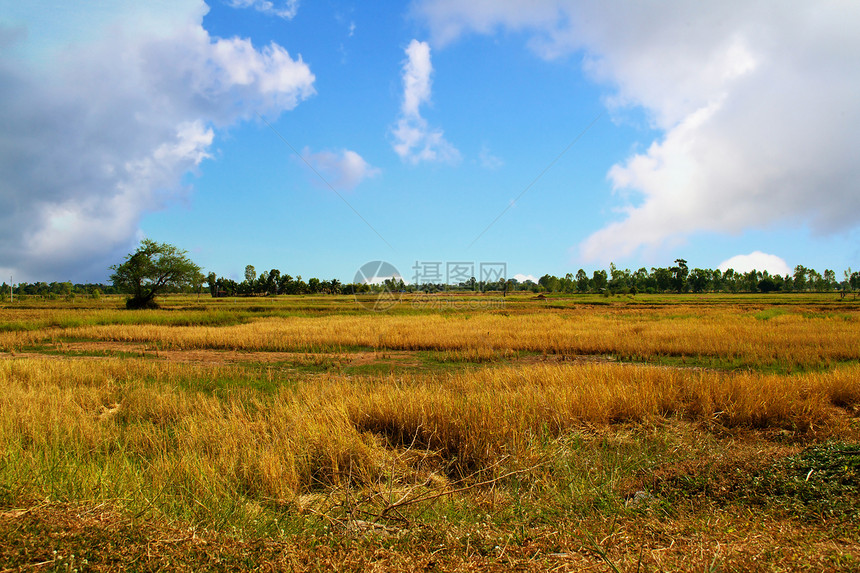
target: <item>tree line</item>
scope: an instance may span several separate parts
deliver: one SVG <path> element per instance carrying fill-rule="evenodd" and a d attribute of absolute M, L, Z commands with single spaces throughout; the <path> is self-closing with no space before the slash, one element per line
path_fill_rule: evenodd
<path fill-rule="evenodd" d="M 209 291 L 213 297 L 232 296 L 292 295 L 305 294 L 350 294 L 357 285 L 360 289 L 369 285 L 361 285 L 343 284 L 338 279 L 324 280 L 310 278 L 306 283 L 299 274 L 294 277 L 275 268 L 261 272 L 258 277 L 254 265 L 248 265 L 245 269 L 245 280 L 240 282 L 227 278 L 217 276 L 214 272 L 210 272 L 206 278 Z"/>
<path fill-rule="evenodd" d="M 205 285 L 212 297 L 261 296 L 314 294 L 345 294 L 390 291 L 414 292 L 477 291 L 501 292 L 520 291 L 564 293 L 635 294 L 726 292 L 731 293 L 809 292 L 854 292 L 860 290 L 860 273 L 849 269 L 839 279 L 833 270 L 827 269 L 822 273 L 802 265 L 796 266 L 793 272 L 783 276 L 762 271 L 737 272 L 732 269 L 724 270 L 690 268 L 685 259 L 676 259 L 670 267 L 641 268 L 635 271 L 619 268 L 612 262 L 608 270 L 594 270 L 590 277 L 584 269 L 559 277 L 545 273 L 537 282 L 500 278 L 494 281 L 480 282 L 473 278 L 457 284 L 405 284 L 401 278 L 386 279 L 383 284 L 341 283 L 338 279 L 322 280 L 312 277 L 305 282 L 300 275 L 294 277 L 275 268 L 258 274 L 253 264 L 245 267 L 244 282 L 217 276 L 213 271 L 204 277 L 200 268 L 188 259 L 186 253 L 171 245 L 144 240 L 136 252 L 129 255 L 123 264 L 112 266 L 111 283 L 23 282 L 13 288 L 4 282 L 0 287 L 0 300 L 6 299 L 10 293 L 50 298 L 84 296 L 97 298 L 103 294 L 131 294 L 130 307 L 143 308 L 152 305 L 155 294 L 174 293 L 201 293 Z"/>
<path fill-rule="evenodd" d="M 802 265 L 796 266 L 793 273 L 783 276 L 762 271 L 737 272 L 732 269 L 723 271 L 712 269 L 690 268 L 685 259 L 675 259 L 675 265 L 664 268 L 641 268 L 635 271 L 619 268 L 611 263 L 609 271 L 597 270 L 589 277 L 582 268 L 575 274 L 569 273 L 561 278 L 547 274 L 539 279 L 538 284 L 543 290 L 551 292 L 628 294 L 645 293 L 653 294 L 662 293 L 704 292 L 755 293 L 782 292 L 846 292 L 860 290 L 860 272 L 854 272 L 849 268 L 839 280 L 834 270 L 827 269 L 822 273 Z"/>
<path fill-rule="evenodd" d="M 343 283 L 337 279 L 325 280 L 310 278 L 305 282 L 300 275 L 294 277 L 275 268 L 257 275 L 255 267 L 249 264 L 245 269 L 245 280 L 240 282 L 227 278 L 219 277 L 214 273 L 209 273 L 206 279 L 212 297 L 229 296 L 251 296 L 313 294 L 344 294 L 382 292 L 440 292 L 450 290 L 496 291 L 529 289 L 537 285 L 533 282 L 519 283 L 513 278 L 507 281 L 503 278 L 495 281 L 479 282 L 473 277 L 467 282 L 454 285 L 438 283 L 406 284 L 402 278 L 387 278 L 378 284 L 358 283 Z"/>
<path fill-rule="evenodd" d="M 799 264 L 791 274 L 783 276 L 762 271 L 737 272 L 732 269 L 725 270 L 690 268 L 685 259 L 677 259 L 674 266 L 643 268 L 634 271 L 619 268 L 612 264 L 608 270 L 595 270 L 590 277 L 583 269 L 562 277 L 546 274 L 536 282 L 501 278 L 495 281 L 479 282 L 475 278 L 455 284 L 433 283 L 407 284 L 401 279 L 389 279 L 379 285 L 341 283 L 338 279 L 322 280 L 312 278 L 305 282 L 300 275 L 295 278 L 274 268 L 258 275 L 252 264 L 245 268 L 245 280 L 241 282 L 218 277 L 212 272 L 207 277 L 210 293 L 214 296 L 248 296 L 306 294 L 344 294 L 385 290 L 412 292 L 473 291 L 520 291 L 569 293 L 649 294 L 694 292 L 760 293 L 777 292 L 846 292 L 860 290 L 860 273 L 847 269 L 839 281 L 834 270 L 825 270 L 823 274 Z"/>
<path fill-rule="evenodd" d="M 26 295 L 33 296 L 38 296 L 50 299 L 65 298 L 73 298 L 79 296 L 85 296 L 97 298 L 103 294 L 123 294 L 120 290 L 111 284 L 95 283 L 73 283 L 69 281 L 62 282 L 38 282 L 30 283 L 26 282 L 18 283 L 12 290 L 6 282 L 0 283 L 0 299 L 8 297 L 11 291 L 16 296 Z"/>

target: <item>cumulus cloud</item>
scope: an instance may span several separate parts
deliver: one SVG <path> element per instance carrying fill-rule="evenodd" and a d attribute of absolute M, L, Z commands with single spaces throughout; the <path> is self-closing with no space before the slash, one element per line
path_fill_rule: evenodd
<path fill-rule="evenodd" d="M 404 160 L 414 164 L 424 161 L 434 161 L 454 163 L 460 161 L 460 153 L 455 147 L 445 140 L 443 130 L 430 127 L 421 114 L 421 106 L 429 102 L 431 97 L 431 78 L 433 70 L 429 44 L 413 39 L 406 49 L 407 58 L 403 66 L 403 79 L 404 92 L 400 115 L 392 132 L 395 141 L 393 146 L 396 153 Z"/>
<path fill-rule="evenodd" d="M 228 4 L 235 8 L 251 8 L 265 14 L 280 17 L 286 19 L 293 19 L 297 13 L 299 4 L 299 0 L 286 0 L 282 2 L 273 2 L 269 0 L 228 0 Z"/>
<path fill-rule="evenodd" d="M 538 0 L 525 4 L 511 0 L 466 3 L 450 0 L 425 0 L 415 3 L 415 12 L 429 24 L 433 41 L 442 46 L 467 32 L 491 33 L 502 28 L 526 33 L 532 50 L 549 59 L 576 53 L 581 55 L 585 72 L 594 80 L 610 87 L 604 102 L 615 113 L 631 107 L 644 110 L 661 136 L 644 151 L 635 153 L 609 170 L 608 176 L 617 198 L 619 217 L 579 244 L 584 259 L 604 262 L 646 251 L 658 251 L 685 241 L 692 234 L 703 231 L 737 234 L 747 229 L 786 225 L 806 226 L 819 235 L 855 229 L 860 220 L 859 165 L 855 157 L 860 141 L 860 98 L 860 5 L 842 2 L 817 3 L 732 0 L 724 2 L 649 1 L 624 4 L 567 0 Z"/>
<path fill-rule="evenodd" d="M 723 272 L 728 269 L 732 269 L 737 272 L 741 272 L 745 273 L 753 270 L 762 271 L 766 271 L 771 275 L 777 275 L 784 276 L 792 273 L 791 269 L 784 259 L 772 254 L 767 254 L 760 251 L 755 251 L 749 254 L 734 256 L 718 265 L 718 269 Z"/>
<path fill-rule="evenodd" d="M 307 65 L 276 44 L 255 48 L 248 39 L 211 37 L 201 25 L 206 5 L 194 0 L 171 4 L 172 14 L 160 21 L 157 9 L 141 18 L 139 2 L 131 12 L 118 3 L 110 10 L 100 10 L 84 39 L 65 36 L 61 47 L 53 51 L 40 44 L 34 52 L 24 43 L 40 37 L 39 24 L 32 24 L 32 33 L 0 44 L 0 137 L 0 266 L 6 274 L 13 271 L 17 280 L 92 280 L 107 275 L 107 266 L 118 261 L 139 238 L 138 223 L 144 212 L 159 209 L 189 193 L 181 178 L 208 158 L 217 130 L 259 114 L 278 115 L 313 94 L 314 77 Z"/>
<path fill-rule="evenodd" d="M 322 176 L 328 184 L 338 190 L 351 190 L 358 186 L 364 179 L 377 176 L 381 171 L 367 163 L 358 153 L 345 149 L 338 152 L 326 151 L 311 153 L 309 149 L 305 148 L 302 154 L 303 158 L 312 166 L 314 170 Z"/>
<path fill-rule="evenodd" d="M 523 283 L 527 281 L 531 281 L 535 283 L 538 283 L 538 278 L 532 275 L 528 275 L 519 273 L 513 276 L 519 283 Z"/>

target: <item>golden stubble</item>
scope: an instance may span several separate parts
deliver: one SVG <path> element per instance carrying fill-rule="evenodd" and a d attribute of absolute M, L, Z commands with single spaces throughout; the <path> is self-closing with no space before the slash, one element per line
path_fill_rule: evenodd
<path fill-rule="evenodd" d="M 723 308 L 701 310 L 697 316 L 683 314 L 684 308 L 596 312 L 591 309 L 572 309 L 558 313 L 539 312 L 510 314 L 429 314 L 398 316 L 374 314 L 309 317 L 268 317 L 233 326 L 171 326 L 155 324 L 116 324 L 0 333 L 0 348 L 15 350 L 37 342 L 75 338 L 145 344 L 168 349 L 221 349 L 255 351 L 302 351 L 329 352 L 358 348 L 420 351 L 465 352 L 478 356 L 509 352 L 524 352 L 557 354 L 616 355 L 646 360 L 669 356 L 733 360 L 749 366 L 776 364 L 805 367 L 860 359 L 860 321 L 855 313 L 836 316 L 806 316 L 798 312 L 761 320 L 751 314 Z"/>
<path fill-rule="evenodd" d="M 173 380 L 231 376 L 230 367 L 173 364 L 136 359 L 87 361 L 19 360 L 0 360 L 0 445 L 5 456 L 37 465 L 59 451 L 115 468 L 139 467 L 155 477 L 178 471 L 195 482 L 209 475 L 210 487 L 262 498 L 284 499 L 319 488 L 392 479 L 415 479 L 419 469 L 404 452 L 421 452 L 444 463 L 432 470 L 466 474 L 492 467 L 501 459 L 514 459 L 525 467 L 545 454 L 541 445 L 570 431 L 679 418 L 709 427 L 776 428 L 805 433 L 830 431 L 839 421 L 833 409 L 860 404 L 860 366 L 787 376 L 749 372 L 734 373 L 616 364 L 530 364 L 459 372 L 347 377 L 333 372 L 312 377 L 294 387 L 266 394 L 249 390 L 222 396 L 180 388 Z"/>

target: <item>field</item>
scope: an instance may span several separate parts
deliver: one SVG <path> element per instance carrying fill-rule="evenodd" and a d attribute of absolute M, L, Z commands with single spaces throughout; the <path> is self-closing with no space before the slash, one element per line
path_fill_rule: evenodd
<path fill-rule="evenodd" d="M 0 302 L 0 571 L 238 570 L 569 571 L 860 571 L 860 301 L 824 294 L 597 296 L 407 295 L 385 313 L 366 310 L 378 301 L 343 296 L 242 298 L 166 297 L 160 310 L 126 311 L 120 298 Z"/>

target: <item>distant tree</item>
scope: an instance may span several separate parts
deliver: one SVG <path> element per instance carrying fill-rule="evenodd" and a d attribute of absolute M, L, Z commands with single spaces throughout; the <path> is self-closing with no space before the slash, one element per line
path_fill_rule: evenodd
<path fill-rule="evenodd" d="M 807 269 L 807 280 L 810 287 L 816 292 L 820 292 L 825 290 L 825 284 L 822 275 L 815 270 L 810 268 L 811 269 Z"/>
<path fill-rule="evenodd" d="M 72 293 L 73 285 L 69 280 L 65 282 L 57 282 L 51 283 L 50 289 L 51 293 L 58 295 L 64 296 L 68 296 Z"/>
<path fill-rule="evenodd" d="M 606 270 L 597 270 L 593 272 L 592 283 L 592 287 L 595 292 L 599 292 L 603 290 L 607 287 L 608 281 L 608 276 Z"/>
<path fill-rule="evenodd" d="M 852 273 L 852 269 L 850 267 L 843 272 L 844 279 L 838 284 L 842 291 L 846 291 L 850 289 L 849 282 L 850 284 L 850 277 Z"/>
<path fill-rule="evenodd" d="M 807 278 L 807 269 L 802 265 L 797 265 L 794 270 L 793 279 L 794 286 L 796 291 L 802 291 L 806 290 Z"/>
<path fill-rule="evenodd" d="M 254 265 L 247 265 L 245 268 L 245 279 L 250 285 L 256 280 L 256 271 Z"/>
<path fill-rule="evenodd" d="M 860 272 L 853 272 L 848 279 L 848 284 L 852 291 L 860 290 Z"/>
<path fill-rule="evenodd" d="M 836 290 L 838 284 L 836 280 L 836 276 L 835 271 L 828 269 L 824 272 L 823 278 L 824 284 L 824 290 L 831 291 Z"/>
<path fill-rule="evenodd" d="M 128 309 L 158 308 L 154 297 L 171 287 L 179 288 L 193 282 L 200 273 L 200 267 L 195 264 L 186 256 L 186 252 L 166 243 L 158 243 L 149 239 L 144 239 L 136 251 L 128 255 L 124 263 L 109 267 L 115 272 L 109 277 L 115 287 L 131 295 L 125 304 Z"/>
<path fill-rule="evenodd" d="M 719 269 L 715 269 L 711 271 L 711 289 L 714 291 L 718 291 L 723 290 L 723 279 L 721 271 Z"/>
<path fill-rule="evenodd" d="M 614 263 L 610 263 L 609 283 L 608 284 L 610 290 L 616 293 L 627 292 L 629 288 L 631 280 L 631 273 L 629 269 L 620 269 L 615 266 Z"/>
<path fill-rule="evenodd" d="M 762 278 L 761 273 L 754 269 L 746 273 L 743 273 L 741 278 L 742 286 L 742 290 L 749 292 L 756 292 L 758 283 Z"/>
<path fill-rule="evenodd" d="M 672 284 L 672 275 L 669 269 L 661 267 L 659 268 L 652 268 L 652 275 L 656 283 L 656 287 L 659 292 L 664 292 L 670 289 Z"/>
<path fill-rule="evenodd" d="M 564 277 L 559 279 L 560 281 L 560 288 L 562 292 L 567 293 L 571 293 L 575 291 L 575 283 L 574 278 L 572 273 L 566 273 Z"/>
<path fill-rule="evenodd" d="M 851 291 L 856 291 L 860 286 L 860 273 L 853 271 L 850 267 L 844 271 L 844 280 L 839 284 L 843 292 Z"/>
<path fill-rule="evenodd" d="M 552 275 L 547 274 L 538 279 L 538 284 L 545 290 L 549 292 L 555 292 L 560 290 L 560 282 L 558 278 Z"/>
<path fill-rule="evenodd" d="M 284 274 L 280 276 L 278 283 L 278 290 L 279 294 L 295 294 L 295 288 L 296 284 L 293 280 L 292 276 L 288 274 Z"/>
<path fill-rule="evenodd" d="M 279 294 L 280 272 L 278 269 L 272 269 L 268 272 L 267 277 L 266 284 L 264 285 L 266 293 L 270 295 L 275 295 Z"/>
<path fill-rule="evenodd" d="M 692 291 L 696 293 L 700 293 L 706 291 L 710 285 L 712 274 L 710 270 L 695 268 L 690 273 L 687 281 Z"/>
<path fill-rule="evenodd" d="M 190 285 L 193 292 L 197 294 L 198 301 L 202 290 L 202 284 L 206 281 L 206 277 L 198 270 L 190 280 Z"/>
<path fill-rule="evenodd" d="M 234 296 L 239 293 L 240 289 L 238 283 L 232 279 L 218 278 L 216 281 L 216 292 L 221 296 L 227 295 Z"/>
<path fill-rule="evenodd" d="M 320 279 L 314 277 L 309 279 L 307 286 L 310 293 L 313 294 L 320 292 L 321 288 L 322 288 Z"/>
<path fill-rule="evenodd" d="M 309 291 L 308 286 L 302 279 L 301 275 L 297 275 L 294 282 L 294 294 L 304 294 Z"/>
<path fill-rule="evenodd" d="M 589 286 L 589 281 L 588 277 L 586 273 L 583 269 L 579 269 L 576 274 L 576 287 L 577 291 L 583 293 L 587 291 Z"/>
<path fill-rule="evenodd" d="M 687 286 L 686 281 L 689 272 L 686 259 L 675 259 L 676 266 L 672 267 L 669 269 L 672 275 L 672 286 L 675 291 L 680 292 L 685 292 Z"/>
<path fill-rule="evenodd" d="M 212 297 L 217 297 L 217 276 L 215 272 L 210 272 L 207 276 L 207 281 L 209 290 Z"/>
<path fill-rule="evenodd" d="M 723 274 L 722 278 L 723 286 L 724 290 L 734 293 L 738 292 L 739 288 L 738 279 L 740 275 L 733 270 L 735 269 L 729 268 Z"/>
<path fill-rule="evenodd" d="M 639 292 L 649 292 L 653 293 L 656 289 L 656 280 L 650 276 L 646 268 L 642 267 L 633 274 L 631 278 L 634 288 Z"/>
<path fill-rule="evenodd" d="M 767 293 L 777 291 L 779 287 L 776 281 L 771 277 L 765 274 L 757 284 L 757 290 L 763 293 Z"/>

